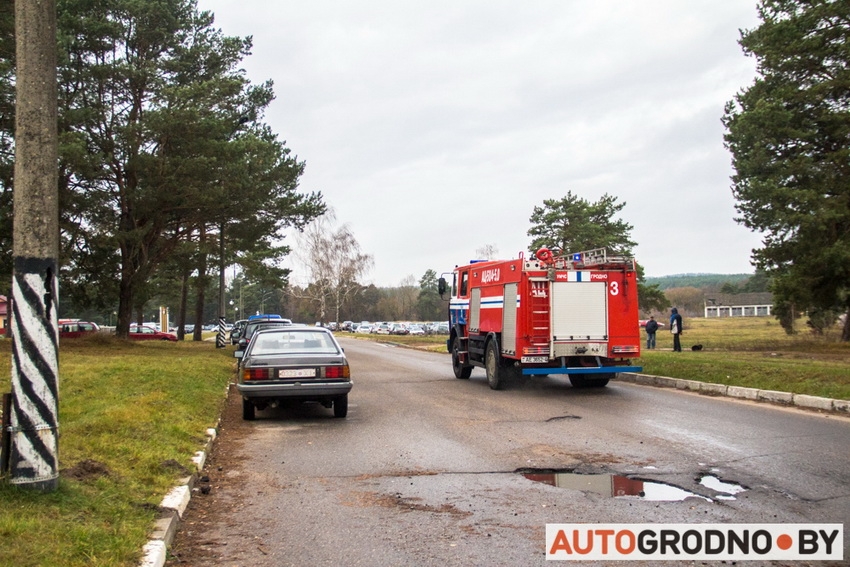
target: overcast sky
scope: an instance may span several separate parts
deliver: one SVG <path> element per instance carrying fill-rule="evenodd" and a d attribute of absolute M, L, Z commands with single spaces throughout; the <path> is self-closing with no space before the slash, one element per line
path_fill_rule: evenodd
<path fill-rule="evenodd" d="M 619 216 L 632 225 L 637 257 L 649 276 L 689 273 L 752 273 L 750 254 L 761 238 L 734 221 L 736 214 L 730 189 L 731 159 L 723 144 L 723 104 L 754 80 L 755 64 L 738 46 L 739 30 L 758 26 L 756 0 L 534 0 L 523 2 L 492 0 L 369 1 L 199 0 L 199 9 L 214 12 L 217 26 L 227 35 L 254 36 L 253 54 L 242 63 L 253 83 L 273 79 L 276 96 L 264 119 L 307 167 L 300 186 L 305 191 L 320 191 L 375 263 L 364 282 L 393 287 L 410 274 L 418 280 L 428 268 L 442 273 L 473 258 L 477 249 L 494 244 L 502 258 L 513 258 L 528 248 L 531 211 L 546 199 L 560 199 L 569 191 L 591 202 L 607 193 L 627 204 Z"/>

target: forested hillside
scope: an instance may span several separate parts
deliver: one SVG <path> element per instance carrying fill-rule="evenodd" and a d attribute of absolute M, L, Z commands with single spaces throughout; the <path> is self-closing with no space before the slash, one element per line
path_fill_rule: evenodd
<path fill-rule="evenodd" d="M 690 287 L 705 289 L 718 289 L 727 283 L 737 287 L 752 277 L 752 274 L 679 274 L 659 277 L 645 277 L 647 285 L 658 285 L 660 289 L 665 290 L 673 288 Z"/>

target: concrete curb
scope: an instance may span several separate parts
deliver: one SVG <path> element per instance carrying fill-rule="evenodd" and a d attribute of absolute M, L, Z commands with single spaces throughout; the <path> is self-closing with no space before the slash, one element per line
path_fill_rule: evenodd
<path fill-rule="evenodd" d="M 695 392 L 705 395 L 722 396 L 802 408 L 807 409 L 825 411 L 850 416 L 850 401 L 826 398 L 802 394 L 724 385 L 635 373 L 621 373 L 617 376 L 620 381 L 651 386 L 673 388 Z"/>
<path fill-rule="evenodd" d="M 192 460 L 196 470 L 193 474 L 185 478 L 164 497 L 160 506 L 161 513 L 160 517 L 155 523 L 148 542 L 143 548 L 143 556 L 138 567 L 163 567 L 167 558 L 167 550 L 173 541 L 180 521 L 189 503 L 194 486 L 205 463 L 207 456 L 218 433 L 217 428 L 210 428 L 205 431 L 207 437 L 203 450 L 197 452 Z"/>

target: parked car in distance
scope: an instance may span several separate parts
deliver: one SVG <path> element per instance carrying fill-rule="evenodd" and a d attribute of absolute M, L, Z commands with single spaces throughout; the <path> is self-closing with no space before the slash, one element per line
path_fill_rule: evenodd
<path fill-rule="evenodd" d="M 647 320 L 639 320 L 639 327 L 641 328 L 645 328 L 647 321 L 648 323 L 648 318 Z M 664 328 L 665 324 L 661 322 L 657 322 L 659 328 Z"/>
<path fill-rule="evenodd" d="M 425 331 L 421 325 L 417 324 L 412 324 L 408 327 L 408 331 L 410 335 L 426 335 Z"/>
<path fill-rule="evenodd" d="M 354 332 L 360 334 L 370 334 L 371 332 L 372 326 L 369 324 L 361 324 L 356 327 L 356 328 Z"/>
<path fill-rule="evenodd" d="M 343 350 L 329 330 L 321 327 L 293 326 L 280 326 L 256 331 L 244 351 L 235 351 L 234 356 L 241 359 L 236 388 L 242 396 L 244 420 L 255 420 L 255 411 L 288 403 L 318 402 L 327 408 L 333 408 L 334 417 L 343 418 L 348 414 L 348 395 L 352 387 L 349 364 Z"/>
<path fill-rule="evenodd" d="M 449 326 L 448 322 L 444 321 L 442 322 L 438 322 L 432 323 L 428 330 L 428 334 L 449 334 Z"/>
<path fill-rule="evenodd" d="M 147 325 L 137 325 L 130 325 L 129 338 L 133 340 L 152 340 L 177 341 L 177 336 L 171 333 L 157 331 L 154 327 Z"/>
<path fill-rule="evenodd" d="M 88 322 L 76 320 L 60 319 L 58 322 L 60 338 L 77 338 L 95 333 L 96 333 L 100 330 L 98 325 L 92 322 Z"/>
<path fill-rule="evenodd" d="M 406 324 L 401 323 L 395 323 L 389 326 L 389 334 L 396 335 L 408 335 L 409 331 Z"/>
<path fill-rule="evenodd" d="M 230 331 L 230 338 L 231 344 L 237 344 L 242 332 L 247 324 L 247 320 L 239 320 L 235 322 Z"/>
<path fill-rule="evenodd" d="M 237 342 L 237 352 L 245 350 L 254 334 L 258 331 L 264 329 L 280 327 L 287 327 L 292 326 L 292 322 L 288 319 L 278 318 L 272 319 L 260 319 L 248 320 Z"/>
<path fill-rule="evenodd" d="M 371 333 L 376 334 L 383 334 L 390 335 L 390 329 L 389 324 L 385 323 L 379 323 L 372 327 Z"/>

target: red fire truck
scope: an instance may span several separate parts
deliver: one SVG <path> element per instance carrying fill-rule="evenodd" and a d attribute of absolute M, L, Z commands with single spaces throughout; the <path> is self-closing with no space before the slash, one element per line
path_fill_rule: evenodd
<path fill-rule="evenodd" d="M 484 367 L 490 388 L 501 389 L 509 378 L 522 376 L 566 374 L 574 387 L 603 387 L 617 372 L 640 372 L 643 368 L 630 365 L 630 360 L 640 356 L 640 332 L 638 322 L 637 278 L 634 259 L 612 256 L 603 248 L 559 257 L 544 247 L 531 258 L 476 262 L 454 268 L 449 307 L 450 335 L 446 345 L 451 353 L 454 375 L 461 380 L 469 378 L 473 367 Z M 442 297 L 449 290 L 446 278 L 440 277 L 439 290 Z"/>

